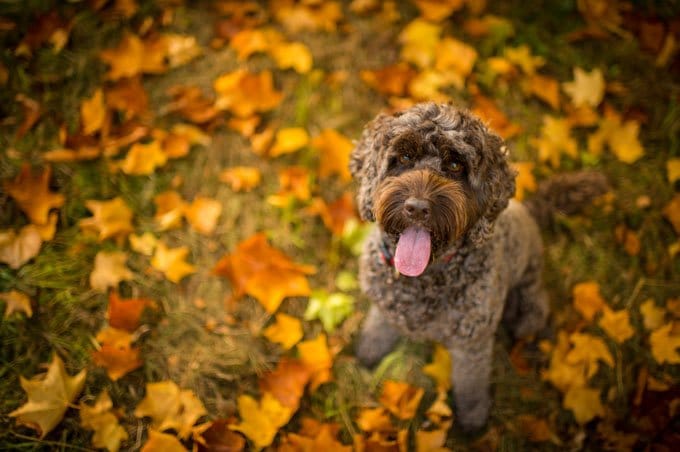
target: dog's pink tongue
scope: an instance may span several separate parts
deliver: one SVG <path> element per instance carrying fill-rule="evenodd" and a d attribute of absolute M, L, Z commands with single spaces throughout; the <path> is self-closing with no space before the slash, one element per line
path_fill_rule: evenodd
<path fill-rule="evenodd" d="M 419 227 L 412 226 L 403 231 L 399 238 L 396 249 L 394 260 L 395 268 L 403 275 L 415 277 L 423 273 L 430 259 L 431 245 L 430 235 L 428 231 Z"/>

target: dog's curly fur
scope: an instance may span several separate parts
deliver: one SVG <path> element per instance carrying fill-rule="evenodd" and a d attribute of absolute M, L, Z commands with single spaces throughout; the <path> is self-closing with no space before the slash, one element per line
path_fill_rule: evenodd
<path fill-rule="evenodd" d="M 548 299 L 541 283 L 542 245 L 538 226 L 525 206 L 510 199 L 515 189 L 514 177 L 502 139 L 469 112 L 449 105 L 425 103 L 393 115 L 380 115 L 367 125 L 351 156 L 350 170 L 359 183 L 357 201 L 362 219 L 380 224 L 367 239 L 360 261 L 360 281 L 362 289 L 373 301 L 357 343 L 357 355 L 362 363 L 372 366 L 390 351 L 400 336 L 438 341 L 449 348 L 453 361 L 452 380 L 458 421 L 465 430 L 479 428 L 486 423 L 490 406 L 489 384 L 492 366 L 492 350 L 496 329 L 503 316 L 506 302 L 512 305 L 505 311 L 512 333 L 518 337 L 533 335 L 544 327 L 549 310 Z M 429 231 L 431 238 L 431 259 L 424 272 L 416 277 L 399 276 L 391 265 L 385 263 L 385 253 L 394 255 L 400 233 L 414 224 Z M 422 215 L 412 216 L 405 207 L 407 199 L 418 199 L 427 207 Z"/>

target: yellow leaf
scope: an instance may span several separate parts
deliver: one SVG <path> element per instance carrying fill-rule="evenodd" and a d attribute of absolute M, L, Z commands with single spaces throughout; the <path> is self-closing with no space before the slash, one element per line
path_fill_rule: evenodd
<path fill-rule="evenodd" d="M 105 77 L 109 80 L 116 80 L 136 75 L 141 72 L 145 51 L 144 45 L 139 38 L 135 35 L 128 33 L 122 38 L 117 47 L 104 50 L 100 53 L 100 58 L 111 67 Z"/>
<path fill-rule="evenodd" d="M 412 63 L 420 68 L 425 68 L 431 66 L 434 60 L 437 43 L 439 42 L 442 29 L 440 25 L 433 24 L 423 19 L 417 18 L 408 24 L 402 31 L 399 36 L 399 41 L 403 46 L 400 53 L 400 60 Z"/>
<path fill-rule="evenodd" d="M 572 290 L 574 308 L 588 321 L 592 321 L 597 313 L 601 311 L 606 304 L 599 291 L 599 284 L 593 281 L 580 283 L 575 285 Z"/>
<path fill-rule="evenodd" d="M 669 221 L 675 230 L 676 234 L 680 235 L 680 194 L 675 194 L 672 200 L 667 203 L 664 207 L 662 211 L 663 216 Z"/>
<path fill-rule="evenodd" d="M 400 62 L 393 65 L 386 66 L 376 70 L 364 70 L 360 71 L 360 78 L 372 88 L 385 95 L 398 96 L 404 96 L 406 93 L 406 89 L 410 82 L 416 76 L 416 72 L 408 63 Z"/>
<path fill-rule="evenodd" d="M 321 333 L 315 339 L 305 341 L 298 343 L 297 348 L 302 362 L 309 370 L 312 374 L 310 387 L 313 392 L 320 384 L 331 381 L 331 370 L 333 362 L 333 358 L 327 344 L 327 339 L 325 334 Z"/>
<path fill-rule="evenodd" d="M 586 366 L 586 378 L 589 378 L 596 374 L 599 368 L 599 360 L 611 367 L 614 367 L 614 360 L 607 346 L 603 340 L 597 337 L 588 334 L 575 332 L 570 335 L 569 339 L 573 347 L 567 354 L 565 358 L 567 362 L 572 365 L 582 363 Z"/>
<path fill-rule="evenodd" d="M 315 31 L 323 30 L 329 32 L 333 32 L 337 29 L 337 24 L 342 18 L 342 6 L 338 1 L 307 2 L 278 1 L 270 3 L 270 8 L 273 13 L 275 18 L 290 32 L 294 34 L 304 30 Z"/>
<path fill-rule="evenodd" d="M 587 362 L 570 363 L 565 359 L 570 349 L 569 337 L 567 333 L 559 330 L 558 334 L 557 343 L 554 348 L 550 360 L 550 365 L 548 369 L 542 372 L 542 379 L 550 381 L 559 391 L 566 392 L 571 386 L 585 386 L 587 380 L 586 375 Z"/>
<path fill-rule="evenodd" d="M 110 286 L 115 289 L 122 280 L 129 280 L 133 278 L 132 272 L 126 267 L 125 263 L 127 259 L 127 254 L 123 252 L 111 252 L 101 251 L 96 254 L 95 259 L 94 268 L 89 277 L 90 285 L 95 291 L 102 292 L 106 292 Z"/>
<path fill-rule="evenodd" d="M 167 191 L 159 194 L 154 197 L 154 202 L 156 205 L 156 212 L 154 216 L 154 219 L 158 225 L 160 230 L 163 231 L 181 226 L 182 220 L 186 206 L 186 202 L 182 199 L 180 194 L 175 191 Z"/>
<path fill-rule="evenodd" d="M 558 110 L 560 105 L 559 83 L 553 78 L 537 74 L 528 77 L 526 81 L 528 85 L 528 90 L 531 94 L 545 102 L 553 108 L 553 109 Z"/>
<path fill-rule="evenodd" d="M 214 83 L 214 88 L 218 95 L 215 106 L 223 110 L 228 110 L 237 116 L 243 118 L 252 117 L 255 113 L 268 111 L 279 105 L 283 98 L 283 94 L 275 90 L 271 71 L 265 70 L 258 74 L 253 74 L 241 68 L 236 71 L 224 74 L 216 79 Z"/>
<path fill-rule="evenodd" d="M 127 439 L 128 435 L 126 431 L 119 423 L 118 419 L 112 410 L 113 405 L 107 390 L 103 390 L 96 399 L 94 405 L 80 404 L 80 412 L 81 426 L 84 428 L 94 430 L 94 434 L 92 438 L 92 445 L 97 448 L 104 448 L 111 452 L 119 451 L 121 442 Z"/>
<path fill-rule="evenodd" d="M 588 148 L 589 152 L 595 155 L 599 155 L 606 144 L 614 155 L 622 162 L 632 164 L 644 155 L 644 150 L 639 140 L 639 123 L 633 120 L 623 121 L 620 115 L 609 108 L 605 113 L 598 126 L 598 130 L 588 137 Z"/>
<path fill-rule="evenodd" d="M 561 154 L 565 154 L 572 158 L 578 157 L 578 146 L 576 141 L 571 135 L 571 127 L 568 121 L 564 118 L 558 118 L 545 115 L 543 118 L 543 124 L 541 130 L 541 135 L 537 138 L 531 138 L 530 143 L 538 149 L 538 157 L 541 162 L 549 161 L 553 168 L 559 168 Z"/>
<path fill-rule="evenodd" d="M 447 437 L 447 433 L 449 426 L 445 424 L 444 428 L 429 431 L 421 430 L 417 430 L 415 434 L 416 446 L 416 452 L 447 452 L 451 450 L 445 447 L 444 447 Z"/>
<path fill-rule="evenodd" d="M 309 141 L 309 136 L 306 130 L 301 127 L 293 127 L 277 130 L 274 143 L 268 152 L 270 156 L 275 157 L 297 151 L 307 145 Z"/>
<path fill-rule="evenodd" d="M 45 375 L 35 377 L 30 380 L 20 377 L 20 383 L 29 400 L 23 405 L 8 415 L 17 418 L 17 422 L 37 431 L 41 439 L 48 433 L 60 422 L 68 408 L 81 391 L 84 385 L 87 373 L 85 369 L 72 377 L 66 372 L 63 361 L 55 354 Z"/>
<path fill-rule="evenodd" d="M 125 238 L 134 230 L 131 223 L 133 212 L 119 196 L 111 200 L 105 201 L 89 200 L 85 201 L 86 207 L 92 212 L 93 216 L 79 221 L 80 228 L 86 231 L 98 232 L 99 242 L 111 238 Z"/>
<path fill-rule="evenodd" d="M 677 349 L 680 347 L 680 335 L 675 331 L 674 322 L 670 322 L 653 331 L 650 335 L 649 339 L 652 356 L 660 364 L 666 363 L 671 364 L 680 364 L 680 354 Z"/>
<path fill-rule="evenodd" d="M 667 177 L 668 181 L 672 184 L 676 181 L 680 179 L 680 158 L 671 158 L 666 161 Z"/>
<path fill-rule="evenodd" d="M 576 422 L 581 425 L 585 424 L 594 418 L 605 416 L 604 408 L 600 400 L 600 395 L 598 390 L 585 387 L 574 386 L 568 390 L 563 399 L 563 407 L 572 411 L 574 415 Z"/>
<path fill-rule="evenodd" d="M 164 55 L 168 62 L 168 66 L 172 68 L 184 65 L 202 54 L 202 50 L 197 41 L 196 37 L 191 35 L 184 35 L 172 33 L 167 33 L 162 36 L 165 47 Z"/>
<path fill-rule="evenodd" d="M 260 402 L 247 395 L 242 395 L 237 398 L 238 410 L 242 421 L 236 425 L 230 425 L 229 427 L 234 430 L 240 431 L 253 441 L 256 450 L 259 450 L 271 444 L 280 428 L 288 422 L 292 414 L 292 410 L 284 406 L 275 398 L 270 393 L 265 392 Z"/>
<path fill-rule="evenodd" d="M 450 84 L 457 86 L 461 86 L 465 83 L 462 77 L 455 73 L 445 74 L 433 69 L 424 69 L 411 80 L 408 86 L 408 91 L 411 97 L 420 101 L 448 102 L 450 97 L 438 90 Z"/>
<path fill-rule="evenodd" d="M 537 188 L 536 181 L 532 172 L 535 166 L 534 162 L 516 162 L 511 165 L 517 171 L 517 175 L 515 181 L 516 186 L 515 199 L 521 202 L 524 198 L 525 192 L 534 192 Z"/>
<path fill-rule="evenodd" d="M 82 101 L 80 107 L 81 127 L 84 135 L 91 135 L 100 130 L 105 123 L 106 115 L 106 108 L 104 102 L 104 98 L 102 89 L 98 88 L 91 97 Z"/>
<path fill-rule="evenodd" d="M 356 420 L 358 427 L 365 432 L 379 432 L 390 431 L 395 428 L 392 424 L 389 414 L 384 407 L 378 407 L 374 408 L 364 408 L 359 413 Z"/>
<path fill-rule="evenodd" d="M 48 217 L 47 223 L 40 225 L 35 225 L 35 227 L 43 241 L 49 241 L 53 239 L 55 235 L 56 231 L 56 225 L 58 218 L 58 214 L 55 212 L 51 212 Z"/>
<path fill-rule="evenodd" d="M 232 37 L 229 43 L 230 47 L 235 50 L 239 61 L 245 61 L 253 54 L 260 52 L 265 52 L 269 50 L 271 45 L 284 40 L 283 35 L 277 31 L 271 28 L 255 29 L 246 29 L 241 30 Z"/>
<path fill-rule="evenodd" d="M 32 313 L 31 301 L 29 297 L 23 293 L 15 290 L 12 290 L 8 292 L 0 292 L 0 300 L 4 300 L 6 304 L 4 315 L 5 319 L 9 318 L 14 312 L 23 312 L 28 318 L 32 317 L 33 311 Z"/>
<path fill-rule="evenodd" d="M 148 434 L 148 440 L 140 450 L 140 452 L 186 452 L 187 450 L 177 438 L 173 435 L 162 433 L 150 428 Z"/>
<path fill-rule="evenodd" d="M 269 340 L 280 344 L 286 350 L 291 348 L 302 339 L 303 335 L 302 324 L 300 320 L 296 318 L 283 313 L 278 313 L 276 316 L 276 322 L 264 330 L 263 335 Z"/>
<path fill-rule="evenodd" d="M 642 314 L 643 324 L 646 329 L 651 330 L 655 330 L 663 325 L 665 319 L 666 311 L 663 307 L 658 307 L 654 299 L 649 298 L 640 305 L 640 313 Z"/>
<path fill-rule="evenodd" d="M 448 389 L 443 389 L 442 387 L 438 387 L 437 392 L 437 396 L 435 400 L 425 413 L 428 419 L 436 425 L 440 426 L 445 425 L 450 422 L 453 415 L 453 412 L 449 403 L 447 400 Z"/>
<path fill-rule="evenodd" d="M 435 346 L 432 361 L 431 363 L 423 367 L 423 372 L 431 377 L 435 380 L 438 389 L 448 390 L 451 386 L 451 358 L 447 349 L 441 344 L 437 343 Z"/>
<path fill-rule="evenodd" d="M 528 46 L 524 45 L 515 48 L 509 47 L 505 48 L 504 53 L 505 58 L 512 63 L 520 67 L 525 74 L 530 76 L 535 74 L 536 70 L 545 64 L 545 59 L 542 57 L 532 55 Z"/>
<path fill-rule="evenodd" d="M 313 57 L 311 52 L 305 44 L 298 42 L 285 43 L 275 43 L 269 50 L 279 69 L 286 69 L 291 68 L 301 74 L 306 74 L 311 70 L 313 63 Z"/>
<path fill-rule="evenodd" d="M 159 141 L 155 140 L 145 144 L 135 143 L 129 150 L 125 158 L 120 164 L 120 168 L 125 174 L 134 175 L 149 175 L 153 173 L 157 167 L 164 166 L 167 162 L 168 157 L 163 151 Z"/>
<path fill-rule="evenodd" d="M 425 389 L 412 386 L 405 382 L 386 380 L 383 384 L 383 388 L 378 401 L 388 410 L 399 419 L 406 420 L 413 418 L 420 403 L 422 397 Z"/>
<path fill-rule="evenodd" d="M 337 174 L 341 180 L 347 182 L 351 180 L 351 174 L 349 171 L 349 160 L 351 151 L 354 147 L 350 139 L 333 129 L 325 129 L 311 141 L 311 146 L 319 151 L 319 177 L 323 179 L 330 177 L 333 174 Z"/>
<path fill-rule="evenodd" d="M 613 339 L 618 343 L 622 343 L 634 335 L 635 332 L 630 323 L 629 312 L 625 309 L 617 311 L 613 311 L 606 306 L 603 311 L 603 314 L 599 321 L 599 326 Z"/>
<path fill-rule="evenodd" d="M 184 214 L 189 224 L 198 232 L 205 235 L 211 235 L 217 226 L 217 222 L 222 211 L 222 205 L 219 201 L 207 197 L 197 196 L 190 205 L 185 208 Z"/>
<path fill-rule="evenodd" d="M 30 224 L 20 229 L 18 234 L 12 230 L 0 231 L 0 262 L 8 264 L 10 268 L 15 269 L 19 268 L 38 254 L 42 244 L 42 240 L 39 230 L 35 225 Z"/>
<path fill-rule="evenodd" d="M 177 431 L 179 437 L 183 439 L 187 438 L 191 432 L 191 429 L 200 417 L 208 413 L 201 402 L 191 390 L 182 390 L 173 382 L 168 380 L 159 382 L 146 384 L 146 394 L 144 398 L 137 406 L 134 412 L 135 417 L 143 417 L 147 416 L 152 419 L 151 428 L 161 431 L 172 429 Z"/>
<path fill-rule="evenodd" d="M 414 0 L 413 2 L 419 10 L 422 17 L 427 20 L 435 22 L 439 22 L 446 18 L 463 7 L 466 2 L 463 0 Z"/>
<path fill-rule="evenodd" d="M 189 248 L 185 246 L 174 248 L 168 248 L 164 243 L 159 241 L 157 245 L 155 253 L 151 261 L 151 266 L 165 275 L 168 280 L 177 284 L 181 279 L 190 274 L 195 273 L 195 267 L 185 261 L 186 257 L 189 252 Z"/>
<path fill-rule="evenodd" d="M 471 73 L 478 56 L 475 48 L 461 41 L 447 37 L 436 43 L 435 50 L 435 60 L 434 65 L 435 69 L 441 72 L 446 73 L 451 71 L 459 75 L 462 81 Z M 460 85 L 455 84 L 456 88 L 463 89 L 462 82 Z"/>
<path fill-rule="evenodd" d="M 37 225 L 45 225 L 48 221 L 48 216 L 51 209 L 61 207 L 65 201 L 65 197 L 58 193 L 52 192 L 49 187 L 51 172 L 51 166 L 46 168 L 38 174 L 34 174 L 29 165 L 24 163 L 20 172 L 12 181 L 4 181 L 3 186 L 7 192 L 14 200 L 18 206 L 28 217 L 31 222 Z"/>
<path fill-rule="evenodd" d="M 159 240 L 152 233 L 148 232 L 148 231 L 140 235 L 131 234 L 128 238 L 130 245 L 131 249 L 136 252 L 146 256 L 151 256 Z"/>
<path fill-rule="evenodd" d="M 573 82 L 566 82 L 562 84 L 563 89 L 571 98 L 572 104 L 577 107 L 585 106 L 596 107 L 600 104 L 603 99 L 605 90 L 605 82 L 602 73 L 599 69 L 595 69 L 589 73 L 578 67 L 573 68 L 574 78 Z"/>
<path fill-rule="evenodd" d="M 244 191 L 248 192 L 259 185 L 261 181 L 262 175 L 259 169 L 255 167 L 239 166 L 223 170 L 219 175 L 220 181 L 227 184 L 236 192 Z"/>

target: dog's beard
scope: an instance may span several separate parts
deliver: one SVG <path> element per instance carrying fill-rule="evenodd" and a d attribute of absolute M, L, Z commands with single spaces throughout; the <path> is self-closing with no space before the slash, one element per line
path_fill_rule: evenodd
<path fill-rule="evenodd" d="M 467 229 L 474 210 L 461 182 L 446 178 L 427 170 L 411 170 L 400 175 L 386 178 L 377 189 L 374 203 L 376 219 L 386 233 L 397 239 L 397 252 L 395 256 L 395 265 L 400 272 L 408 276 L 417 276 L 423 272 L 429 262 L 432 253 L 445 248 L 461 236 Z M 409 198 L 416 198 L 427 202 L 430 210 L 428 218 L 415 220 L 406 214 L 405 203 Z"/>

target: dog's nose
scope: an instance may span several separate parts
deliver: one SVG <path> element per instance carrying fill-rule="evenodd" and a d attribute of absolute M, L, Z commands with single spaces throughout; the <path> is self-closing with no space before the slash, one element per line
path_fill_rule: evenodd
<path fill-rule="evenodd" d="M 404 202 L 404 207 L 406 214 L 410 219 L 414 220 L 418 220 L 422 221 L 428 219 L 430 212 L 430 203 L 426 200 L 414 197 L 410 197 Z"/>

